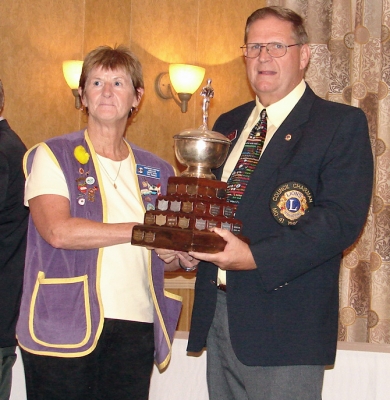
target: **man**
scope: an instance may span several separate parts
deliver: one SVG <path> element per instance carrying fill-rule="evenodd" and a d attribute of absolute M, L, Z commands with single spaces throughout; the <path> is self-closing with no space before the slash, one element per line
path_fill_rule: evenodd
<path fill-rule="evenodd" d="M 224 252 L 213 254 L 190 252 L 190 256 L 203 260 L 198 269 L 188 351 L 197 352 L 207 345 L 209 399 L 320 400 L 325 366 L 334 363 L 338 328 L 338 275 L 342 252 L 356 240 L 364 224 L 371 197 L 373 173 L 373 163 L 366 119 L 361 109 L 326 101 L 316 96 L 303 79 L 310 57 L 308 39 L 301 17 L 292 11 L 281 7 L 267 7 L 255 11 L 246 21 L 244 53 L 248 79 L 256 95 L 256 101 L 245 104 L 219 117 L 213 129 L 232 139 L 231 151 L 225 164 L 216 171 L 217 178 L 228 182 L 228 197 L 239 206 L 235 217 L 243 222 L 243 234 L 251 240 L 249 246 L 226 230 L 214 229 L 227 243 Z M 244 172 L 246 159 L 239 159 L 243 151 L 250 159 L 252 150 L 244 148 L 247 137 L 261 136 L 261 131 L 266 134 L 259 162 Z M 259 129 L 250 135 L 261 113 L 263 118 Z M 180 259 L 186 268 L 190 259 L 180 255 Z"/>
<path fill-rule="evenodd" d="M 16 360 L 15 348 L 16 349 L 15 327 L 18 315 L 22 286 L 28 215 L 28 210 L 23 206 L 24 186 L 24 178 L 22 161 L 26 148 L 20 139 L 1 115 L 4 107 L 4 93 L 2 83 L 0 79 L 0 400 L 8 399 L 10 395 L 12 376 L 12 367 Z"/>

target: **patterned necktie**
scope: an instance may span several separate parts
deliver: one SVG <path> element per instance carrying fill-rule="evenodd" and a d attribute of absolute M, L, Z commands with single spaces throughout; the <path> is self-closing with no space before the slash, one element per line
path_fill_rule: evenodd
<path fill-rule="evenodd" d="M 264 143 L 267 131 L 267 118 L 266 109 L 263 109 L 260 114 L 260 119 L 251 131 L 249 135 L 237 164 L 227 182 L 227 200 L 232 203 L 238 204 L 240 202 L 250 178 L 251 173 L 253 172 L 259 160 Z"/>

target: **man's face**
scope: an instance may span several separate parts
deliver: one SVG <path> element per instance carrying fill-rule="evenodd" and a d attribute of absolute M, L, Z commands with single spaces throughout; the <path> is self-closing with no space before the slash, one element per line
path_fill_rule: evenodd
<path fill-rule="evenodd" d="M 289 47 L 285 55 L 279 58 L 272 58 L 268 53 L 265 47 L 262 48 L 260 54 L 257 58 L 246 58 L 246 66 L 248 79 L 254 91 L 264 106 L 268 106 L 278 101 L 283 98 L 288 94 L 297 86 L 304 76 L 304 71 L 309 61 L 310 55 L 310 50 L 308 45 L 297 46 Z M 298 43 L 293 34 L 292 23 L 270 16 L 263 19 L 253 22 L 249 29 L 247 39 L 247 43 L 263 43 L 278 42 L 286 45 L 290 45 Z"/>

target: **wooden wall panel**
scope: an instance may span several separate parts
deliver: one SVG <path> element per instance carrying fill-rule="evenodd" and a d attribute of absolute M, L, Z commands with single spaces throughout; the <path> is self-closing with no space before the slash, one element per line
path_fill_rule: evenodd
<path fill-rule="evenodd" d="M 0 77 L 3 82 L 6 99 L 4 114 L 13 128 L 22 138 L 28 147 L 45 139 L 70 131 L 78 129 L 80 125 L 79 113 L 74 109 L 74 98 L 64 79 L 62 71 L 62 60 L 82 57 L 84 3 L 79 0 L 67 0 L 63 2 L 54 2 L 50 0 L 1 0 L 0 5 Z"/>
<path fill-rule="evenodd" d="M 159 73 L 167 71 L 169 63 L 192 63 L 206 68 L 205 85 L 206 79 L 211 78 L 215 94 L 209 109 L 209 129 L 220 114 L 253 98 L 246 79 L 244 63 L 239 48 L 242 44 L 246 19 L 255 9 L 265 6 L 265 0 L 224 0 L 109 0 L 64 0 L 59 2 L 50 0 L 1 0 L 0 5 L 0 77 L 4 84 L 6 99 L 4 115 L 29 148 L 44 139 L 83 128 L 86 118 L 74 108 L 74 98 L 63 77 L 62 62 L 68 59 L 83 59 L 86 53 L 99 45 L 126 44 L 136 53 L 144 67 L 145 94 L 138 113 L 127 130 L 127 137 L 135 143 L 157 154 L 177 166 L 173 148 L 173 136 L 185 129 L 201 125 L 202 119 L 200 88 L 190 100 L 188 112 L 183 114 L 173 100 L 163 100 L 156 95 L 154 88 L 155 80 Z M 188 330 L 193 300 L 193 289 L 179 288 L 171 289 L 184 297 L 184 304 L 179 329 Z"/>
<path fill-rule="evenodd" d="M 199 94 L 193 96 L 187 113 L 181 113 L 180 108 L 171 100 L 164 100 L 157 96 L 154 87 L 157 76 L 162 72 L 167 72 L 169 63 L 199 63 L 196 54 L 197 34 L 198 24 L 196 16 L 198 15 L 198 0 L 140 0 L 134 0 L 131 27 L 131 36 L 132 48 L 141 60 L 144 69 L 145 87 L 145 94 L 138 114 L 128 130 L 128 138 L 137 144 L 149 149 L 176 166 L 173 148 L 173 136 L 186 128 L 200 125 L 201 119 L 195 124 L 195 108 L 198 103 L 198 113 L 201 113 Z"/>
<path fill-rule="evenodd" d="M 154 83 L 159 73 L 168 70 L 169 63 L 192 63 L 206 67 L 206 78 L 212 78 L 215 96 L 209 109 L 209 128 L 220 114 L 252 98 L 252 94 L 246 81 L 244 66 L 239 47 L 242 43 L 243 32 L 246 18 L 251 12 L 265 4 L 265 0 L 242 0 L 238 6 L 236 0 L 158 0 L 64 0 L 60 2 L 49 0 L 1 0 L 0 5 L 0 75 L 6 91 L 6 104 L 4 115 L 29 147 L 50 137 L 80 129 L 85 125 L 85 118 L 74 107 L 74 98 L 63 77 L 61 61 L 69 59 L 82 59 L 89 50 L 103 44 L 113 45 L 123 43 L 131 47 L 143 64 L 145 80 L 145 95 L 138 114 L 128 129 L 128 136 L 130 140 L 154 152 L 176 166 L 172 137 L 185 129 L 199 126 L 202 121 L 201 109 L 202 99 L 198 90 L 190 101 L 188 113 L 183 114 L 174 102 L 161 99 L 155 94 Z"/>
<path fill-rule="evenodd" d="M 198 36 L 199 46 L 198 58 L 203 62 L 206 69 L 206 76 L 213 80 L 212 85 L 215 91 L 215 96 L 210 105 L 210 122 L 213 123 L 220 114 L 254 98 L 246 78 L 245 64 L 240 47 L 243 45 L 244 31 L 247 18 L 253 11 L 265 5 L 266 1 L 250 0 L 242 0 L 238 7 L 237 0 L 216 1 L 212 0 L 201 0 L 199 13 L 200 27 Z"/>
<path fill-rule="evenodd" d="M 114 45 L 124 44 L 128 46 L 131 44 L 130 32 L 131 28 L 132 6 L 132 1 L 114 0 L 107 1 L 105 0 L 85 0 L 85 17 L 84 40 L 84 54 L 99 46 L 103 45 L 116 46 Z"/>

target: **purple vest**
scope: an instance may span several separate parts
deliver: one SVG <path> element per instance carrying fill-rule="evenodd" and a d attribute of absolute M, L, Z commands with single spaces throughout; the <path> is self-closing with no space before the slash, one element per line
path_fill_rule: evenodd
<path fill-rule="evenodd" d="M 100 254 L 103 249 L 75 250 L 55 249 L 40 236 L 30 216 L 23 293 L 19 319 L 17 325 L 17 335 L 20 346 L 29 352 L 42 355 L 65 357 L 77 357 L 87 355 L 94 350 L 103 327 L 103 316 L 98 277 Z M 64 173 L 69 188 L 71 216 L 103 222 L 103 204 L 100 184 L 96 170 L 96 154 L 85 131 L 78 131 L 70 134 L 50 139 L 46 143 Z M 171 346 L 181 308 L 180 297 L 164 291 L 164 263 L 151 251 L 151 265 L 149 271 L 152 283 L 151 287 L 154 310 L 155 361 L 161 370 L 169 363 Z M 167 185 L 168 177 L 174 175 L 172 167 L 160 158 L 132 144 L 131 146 L 136 163 L 139 186 L 146 209 L 154 204 L 157 196 Z M 74 149 L 81 144 L 90 155 L 89 162 L 82 164 L 74 157 Z M 36 147 L 25 156 L 26 172 L 30 173 Z"/>

